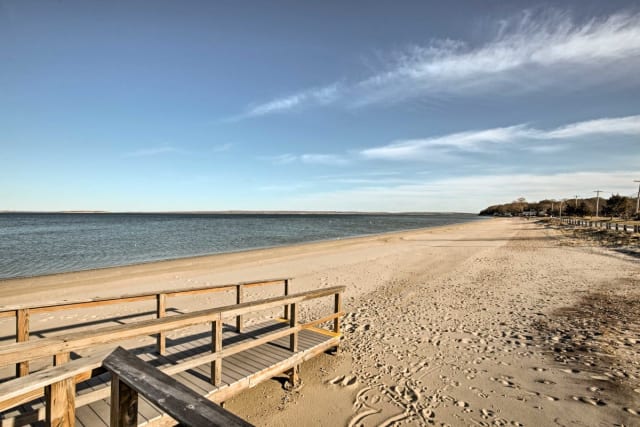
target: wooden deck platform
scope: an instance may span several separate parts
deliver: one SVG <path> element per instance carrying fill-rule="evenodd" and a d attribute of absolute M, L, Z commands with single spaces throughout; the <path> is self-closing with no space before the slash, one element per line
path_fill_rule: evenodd
<path fill-rule="evenodd" d="M 55 303 L 44 306 L 3 307 L 2 316 L 14 316 L 16 320 L 16 342 L 0 346 L 0 367 L 16 366 L 16 377 L 0 383 L 0 427 L 39 425 L 63 427 L 114 425 L 131 427 L 178 419 L 185 411 L 195 411 L 188 403 L 175 413 L 175 405 L 163 406 L 167 400 L 157 396 L 163 384 L 170 384 L 184 396 L 191 395 L 208 404 L 199 406 L 203 413 L 192 414 L 202 418 L 204 412 L 218 413 L 223 419 L 241 421 L 238 425 L 248 424 L 204 400 L 223 402 L 239 392 L 285 372 L 293 383 L 297 382 L 299 367 L 302 362 L 338 345 L 341 337 L 340 322 L 342 311 L 341 295 L 345 290 L 344 285 L 289 294 L 289 279 L 283 279 L 176 291 L 166 290 L 155 293 L 85 301 Z M 155 299 L 157 307 L 157 318 L 30 339 L 29 317 L 31 313 L 91 307 L 101 305 Z M 166 316 L 166 300 L 168 296 L 234 291 L 237 303 L 176 315 Z M 330 309 L 330 314 L 301 322 L 298 318 L 300 304 L 319 298 L 330 298 L 322 306 Z M 244 289 L 248 287 L 282 285 L 285 295 L 244 302 Z M 148 372 L 157 382 L 137 388 L 138 382 L 130 374 L 134 372 Z M 247 325 L 243 316 L 266 312 L 271 319 L 256 325 Z M 116 375 L 120 361 L 127 359 L 130 363 L 127 381 Z M 147 341 L 145 337 L 156 337 L 156 345 L 136 348 L 134 342 Z M 139 394 L 137 416 L 134 406 L 123 405 L 123 398 L 131 404 L 134 391 Z M 36 368 L 31 362 L 48 360 L 54 364 Z M 180 338 L 170 339 L 168 335 L 178 331 Z M 177 418 L 164 414 L 160 406 Z M 118 403 L 111 408 L 110 401 L 114 399 Z M 282 319 L 275 315 L 281 309 Z M 117 380 L 113 385 L 111 375 Z"/>
<path fill-rule="evenodd" d="M 292 353 L 288 336 L 251 348 L 224 358 L 222 362 L 221 383 L 215 387 L 211 382 L 211 363 L 206 363 L 171 376 L 198 393 L 216 402 L 223 402 L 241 391 L 254 386 L 260 382 L 278 375 L 294 368 L 304 361 L 339 345 L 340 333 L 317 328 L 302 329 L 298 334 L 298 351 Z M 110 388 L 110 373 L 104 373 L 76 385 L 76 425 L 89 427 L 100 426 L 109 426 L 110 406 L 109 398 Z M 204 332 L 173 340 L 167 339 L 166 353 L 163 357 L 155 351 L 155 347 L 147 347 L 135 350 L 139 358 L 160 369 L 181 364 L 211 352 L 211 332 Z M 235 326 L 224 324 L 222 346 L 227 349 L 255 340 L 272 333 L 289 328 L 288 320 L 280 319 L 245 327 L 242 333 L 238 333 Z M 2 426 L 38 425 L 33 416 L 23 417 L 22 414 L 38 413 L 37 419 L 44 420 L 44 399 L 40 398 L 3 414 Z M 139 404 L 139 425 L 152 425 L 163 418 L 164 413 L 142 397 Z M 85 396 L 92 401 L 86 403 Z"/>

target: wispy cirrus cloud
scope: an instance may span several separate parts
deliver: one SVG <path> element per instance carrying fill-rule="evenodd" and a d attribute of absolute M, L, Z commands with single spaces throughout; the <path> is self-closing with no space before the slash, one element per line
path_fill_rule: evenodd
<path fill-rule="evenodd" d="M 290 200 L 289 205 L 296 209 L 301 206 L 311 210 L 323 210 L 416 211 L 435 211 L 441 206 L 447 206 L 447 211 L 476 212 L 490 205 L 516 199 L 523 196 L 529 200 L 570 197 L 574 195 L 591 196 L 594 188 L 605 188 L 613 193 L 625 194 L 633 191 L 632 180 L 639 174 L 638 170 L 624 170 L 607 172 L 586 170 L 572 173 L 474 175 L 458 177 L 447 177 L 424 180 L 420 183 L 359 186 L 351 189 L 319 192 L 308 192 Z M 474 188 L 482 188 L 482 191 L 469 191 Z"/>
<path fill-rule="evenodd" d="M 329 154 L 322 154 L 310 153 L 297 155 L 297 154 L 284 153 L 280 155 L 264 157 L 264 159 L 271 161 L 276 164 L 288 164 L 296 162 L 307 164 L 312 164 L 330 166 L 341 166 L 349 164 L 349 159 L 341 155 Z"/>
<path fill-rule="evenodd" d="M 571 139 L 599 135 L 640 135 L 640 115 L 618 118 L 606 118 L 575 123 L 549 130 L 540 130 L 524 124 L 512 126 L 462 132 L 440 136 L 418 139 L 399 140 L 386 145 L 362 150 L 360 154 L 366 158 L 373 159 L 400 160 L 416 160 L 439 151 L 481 151 L 497 144 L 508 144 L 528 140 L 538 141 Z M 545 152 L 558 151 L 558 146 L 546 145 L 532 145 L 526 148 L 532 151 Z"/>
<path fill-rule="evenodd" d="M 580 82 L 572 81 L 572 85 L 583 85 L 603 80 L 614 80 L 618 78 L 617 72 L 632 72 L 633 66 L 640 64 L 640 14 L 627 12 L 615 14 L 602 19 L 593 19 L 583 23 L 576 23 L 567 13 L 555 11 L 535 14 L 530 11 L 498 23 L 495 35 L 482 45 L 474 46 L 462 41 L 438 40 L 424 46 L 414 46 L 402 52 L 394 53 L 387 70 L 358 83 L 357 87 L 363 94 L 355 102 L 359 105 L 384 101 L 405 99 L 427 94 L 446 94 L 467 95 L 500 88 L 504 90 L 532 90 L 566 81 L 568 77 L 580 75 Z M 609 67 L 620 62 L 627 64 L 616 71 Z M 597 72 L 603 70 L 615 71 L 611 74 Z"/>
<path fill-rule="evenodd" d="M 340 83 L 334 83 L 323 87 L 309 89 L 290 95 L 274 99 L 270 101 L 250 107 L 239 117 L 250 117 L 263 116 L 268 114 L 277 113 L 310 105 L 325 105 L 334 102 L 339 96 L 341 88 Z"/>
<path fill-rule="evenodd" d="M 541 132 L 540 138 L 547 139 L 554 139 L 573 138 L 590 135 L 605 134 L 640 135 L 640 115 L 635 115 L 619 118 L 606 118 L 580 122 L 563 126 L 551 131 Z"/>
<path fill-rule="evenodd" d="M 562 89 L 563 83 L 570 82 L 569 88 L 582 87 L 605 81 L 618 82 L 625 77 L 634 77 L 640 65 L 640 13 L 622 12 L 602 18 L 577 22 L 566 12 L 553 10 L 540 13 L 526 12 L 495 23 L 481 44 L 473 44 L 460 40 L 436 40 L 388 53 L 377 71 L 365 79 L 331 84 L 320 88 L 313 88 L 250 107 L 240 117 L 245 118 L 284 112 L 315 105 L 339 104 L 352 107 L 397 102 L 418 97 L 457 95 L 466 96 L 487 93 L 499 89 L 502 94 L 520 93 L 524 91 L 532 91 L 551 86 Z M 633 79 L 625 79 L 626 84 L 633 84 Z"/>

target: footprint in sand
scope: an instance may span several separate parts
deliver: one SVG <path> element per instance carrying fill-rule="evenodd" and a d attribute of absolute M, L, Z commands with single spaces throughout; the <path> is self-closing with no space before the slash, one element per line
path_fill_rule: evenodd
<path fill-rule="evenodd" d="M 515 387 L 515 383 L 511 381 L 512 377 L 504 376 L 499 377 L 501 378 L 490 377 L 490 380 L 495 382 L 499 382 L 500 383 L 506 387 L 513 388 Z"/>
<path fill-rule="evenodd" d="M 486 419 L 494 416 L 494 412 L 493 411 L 489 409 L 483 409 L 485 408 L 481 409 L 482 417 Z"/>
<path fill-rule="evenodd" d="M 596 398 L 594 398 L 583 396 L 572 396 L 572 400 L 579 401 L 583 403 L 590 404 L 594 406 L 606 406 L 606 402 Z"/>
<path fill-rule="evenodd" d="M 343 387 L 347 387 L 355 385 L 357 382 L 357 377 L 354 375 L 346 375 L 348 376 L 341 375 L 343 376 L 338 376 L 326 382 L 329 384 L 334 385 L 339 385 Z"/>

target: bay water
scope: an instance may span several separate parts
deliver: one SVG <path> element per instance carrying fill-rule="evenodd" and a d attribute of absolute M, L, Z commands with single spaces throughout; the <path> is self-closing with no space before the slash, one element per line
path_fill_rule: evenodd
<path fill-rule="evenodd" d="M 473 214 L 213 214 L 130 214 L 102 213 L 97 214 L 67 213 L 0 213 L 0 279 L 24 277 L 142 263 L 154 261 L 222 253 L 307 242 L 342 238 L 466 222 L 481 219 Z"/>

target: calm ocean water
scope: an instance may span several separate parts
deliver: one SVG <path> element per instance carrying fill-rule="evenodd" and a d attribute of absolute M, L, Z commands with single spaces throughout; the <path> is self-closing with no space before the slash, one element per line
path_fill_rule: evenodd
<path fill-rule="evenodd" d="M 146 262 L 236 251 L 304 242 L 323 240 L 450 224 L 478 220 L 477 215 L 467 214 L 378 215 L 371 214 L 341 215 L 208 214 L 0 214 L 0 279 L 30 276 L 134 264 Z"/>

